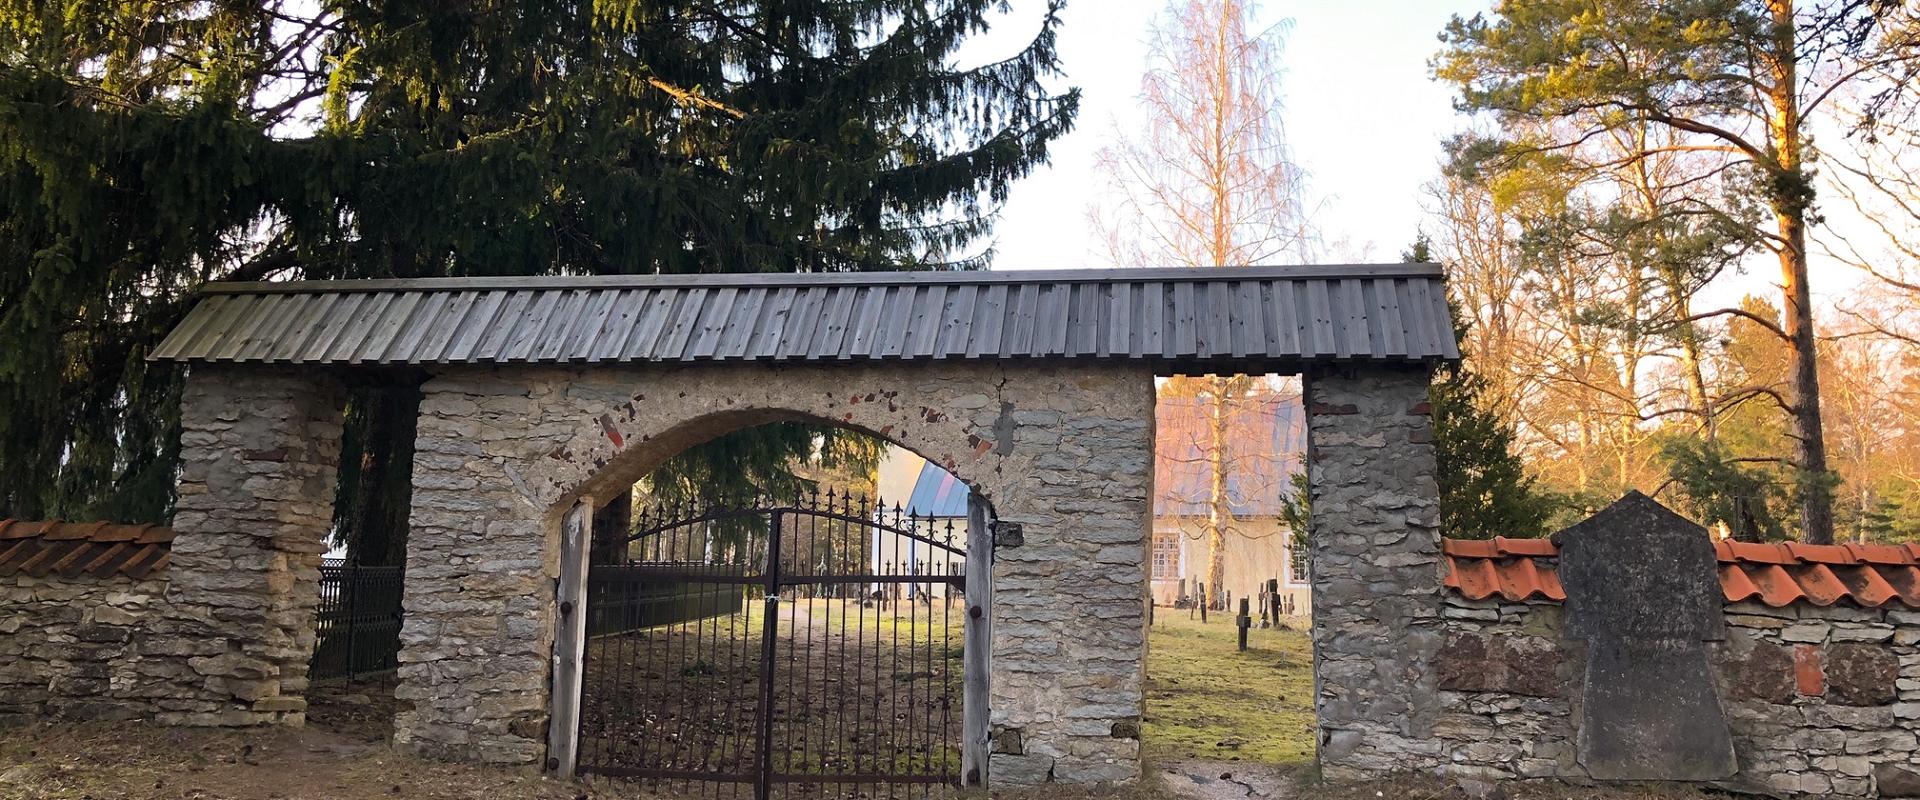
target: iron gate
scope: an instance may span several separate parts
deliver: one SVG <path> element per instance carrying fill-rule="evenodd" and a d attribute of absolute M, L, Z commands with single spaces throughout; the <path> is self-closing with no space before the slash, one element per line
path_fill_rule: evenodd
<path fill-rule="evenodd" d="M 396 669 L 404 585 L 404 568 L 400 566 L 370 566 L 353 564 L 341 559 L 324 559 L 320 568 L 319 601 L 316 611 L 316 639 L 309 666 L 309 679 L 345 678 L 349 682 L 362 675 Z"/>
<path fill-rule="evenodd" d="M 669 784 L 676 795 L 832 798 L 925 795 L 961 781 L 965 521 L 917 516 L 844 494 L 827 493 L 793 503 L 753 502 L 643 511 L 618 563 L 589 564 L 586 601 L 588 636 L 582 669 L 578 771 Z"/>

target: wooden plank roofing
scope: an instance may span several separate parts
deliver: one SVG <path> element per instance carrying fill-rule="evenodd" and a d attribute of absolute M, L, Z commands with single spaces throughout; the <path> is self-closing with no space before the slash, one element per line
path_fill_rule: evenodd
<path fill-rule="evenodd" d="M 1029 358 L 1235 364 L 1283 370 L 1314 362 L 1430 363 L 1457 359 L 1441 269 L 1431 264 L 979 272 L 789 273 L 740 275 L 537 277 L 209 284 L 194 307 L 149 358 L 165 361 L 337 365 L 760 361 L 843 361 Z"/>

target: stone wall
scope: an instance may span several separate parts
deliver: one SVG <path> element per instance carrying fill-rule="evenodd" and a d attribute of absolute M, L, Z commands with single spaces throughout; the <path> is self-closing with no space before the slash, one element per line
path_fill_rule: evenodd
<path fill-rule="evenodd" d="M 0 724 L 20 723 L 39 718 L 82 719 L 127 719 L 150 714 L 174 692 L 171 680 L 154 680 L 149 671 L 170 672 L 164 665 L 144 663 L 148 656 L 168 648 L 147 636 L 144 626 L 154 617 L 168 583 L 163 579 L 136 580 L 123 576 L 80 575 L 71 578 L 55 573 L 41 578 L 20 573 L 0 578 Z"/>
<path fill-rule="evenodd" d="M 165 568 L 138 579 L 124 575 L 10 574 L 0 581 L 0 714 L 95 718 L 149 718 L 164 724 L 230 726 L 303 722 L 321 556 L 331 520 L 340 433 L 340 388 L 323 374 L 199 365 L 190 375 L 182 399 L 181 471 L 171 547 Z"/>
<path fill-rule="evenodd" d="M 1774 794 L 1852 797 L 1920 797 L 1920 612 L 1896 608 L 1820 607 L 1800 602 L 1780 609 L 1745 601 L 1726 606 L 1727 638 L 1710 646 L 1717 689 L 1728 714 L 1741 772 L 1729 784 L 1736 788 Z M 1438 668 L 1442 712 L 1434 732 L 1448 752 L 1447 775 L 1465 779 L 1555 778 L 1585 780 L 1575 754 L 1570 689 L 1584 668 L 1584 646 L 1562 640 L 1562 606 L 1552 602 L 1472 601 L 1450 593 L 1445 606 L 1445 642 Z"/>
<path fill-rule="evenodd" d="M 620 490 L 681 449 L 722 433 L 780 419 L 824 419 L 898 442 L 952 471 L 992 504 L 1008 545 L 996 551 L 992 693 L 995 751 L 988 771 L 994 785 L 1125 780 L 1137 777 L 1144 641 L 1145 553 L 1150 524 L 1153 381 L 1149 367 L 1013 364 L 645 367 L 445 369 L 425 385 L 417 442 L 399 694 L 413 705 L 397 719 L 396 741 L 431 755 L 505 763 L 530 763 L 544 757 L 560 516 L 579 498 Z"/>
<path fill-rule="evenodd" d="M 160 704 L 158 720 L 171 724 L 203 725 L 298 724 L 304 720 L 308 662 L 314 643 L 320 564 L 331 523 L 341 430 L 342 388 L 324 372 L 199 365 L 191 371 L 182 399 L 181 467 L 166 602 L 148 630 L 170 663 L 174 697 Z"/>
<path fill-rule="evenodd" d="M 1433 664 L 1438 647 L 1443 570 L 1438 529 L 1438 501 L 1427 392 L 1429 377 L 1425 369 L 1374 369 L 1356 373 L 1324 371 L 1307 374 L 1304 384 L 1308 411 L 1314 664 L 1321 772 L 1330 779 L 1355 779 L 1436 767 L 1443 757 L 1432 730 L 1439 707 Z"/>

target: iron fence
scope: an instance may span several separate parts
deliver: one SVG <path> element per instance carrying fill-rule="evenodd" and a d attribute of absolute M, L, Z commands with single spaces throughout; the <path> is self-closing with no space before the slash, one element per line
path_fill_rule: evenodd
<path fill-rule="evenodd" d="M 403 566 L 370 566 L 349 564 L 339 559 L 326 559 L 321 567 L 320 598 L 316 622 L 316 641 L 309 668 L 310 679 L 352 678 L 396 669 L 402 611 Z"/>

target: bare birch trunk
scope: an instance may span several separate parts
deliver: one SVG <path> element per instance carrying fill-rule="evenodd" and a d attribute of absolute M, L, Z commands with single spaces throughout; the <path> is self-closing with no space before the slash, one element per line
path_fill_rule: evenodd
<path fill-rule="evenodd" d="M 1208 457 L 1210 469 L 1209 509 L 1207 530 L 1209 538 L 1209 553 L 1208 584 L 1211 594 L 1210 599 L 1222 596 L 1226 558 L 1226 533 L 1231 520 L 1231 510 L 1228 493 L 1227 398 L 1232 378 L 1224 376 L 1213 376 L 1210 382 L 1213 395 L 1209 410 L 1210 442 Z"/>

